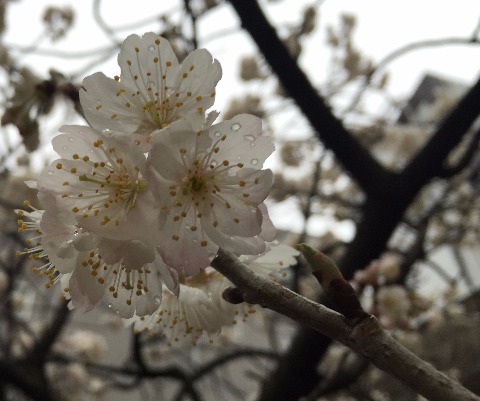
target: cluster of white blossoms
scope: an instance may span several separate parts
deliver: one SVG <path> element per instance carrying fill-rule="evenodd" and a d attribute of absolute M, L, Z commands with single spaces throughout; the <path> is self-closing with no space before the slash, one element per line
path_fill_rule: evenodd
<path fill-rule="evenodd" d="M 240 255 L 255 255 L 250 265 L 270 272 L 293 263 L 296 251 L 288 247 L 269 244 L 276 236 L 264 202 L 273 182 L 273 173 L 262 166 L 274 149 L 271 139 L 262 135 L 261 119 L 244 113 L 221 123 L 213 123 L 219 113 L 206 111 L 214 104 L 216 86 L 222 74 L 220 65 L 206 49 L 195 50 L 179 63 L 168 41 L 152 32 L 141 36 L 131 35 L 124 42 L 118 57 L 121 74 L 112 79 L 99 72 L 84 79 L 80 99 L 89 126 L 63 126 L 53 141 L 53 147 L 59 156 L 31 186 L 37 188 L 42 211 L 31 207 L 18 211 L 20 231 L 34 231 L 30 248 L 23 251 L 43 263 L 37 270 L 48 279 L 47 288 L 59 281 L 71 306 L 90 310 L 102 301 L 108 303 L 122 318 L 134 320 L 138 331 L 157 324 L 169 330 L 172 342 L 195 332 L 192 341 L 204 330 L 210 333 L 218 331 L 222 325 L 233 320 L 239 310 L 220 299 L 221 290 L 227 286 L 226 280 L 208 266 L 221 248 Z"/>

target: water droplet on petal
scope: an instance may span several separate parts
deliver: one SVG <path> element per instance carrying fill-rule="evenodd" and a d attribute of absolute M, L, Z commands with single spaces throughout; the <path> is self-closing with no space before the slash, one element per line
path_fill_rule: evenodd
<path fill-rule="evenodd" d="M 218 131 L 214 133 L 215 138 L 216 137 L 220 137 L 222 134 L 222 133 Z"/>
<path fill-rule="evenodd" d="M 250 144 L 251 147 L 254 147 L 255 145 L 254 141 L 253 143 L 252 141 Z"/>
<path fill-rule="evenodd" d="M 112 308 L 112 304 L 110 302 L 108 305 L 108 308 Z"/>
<path fill-rule="evenodd" d="M 69 136 L 69 141 L 72 142 L 74 142 L 74 138 L 70 137 Z"/>
<path fill-rule="evenodd" d="M 54 174 L 52 170 L 48 170 L 48 174 L 51 175 L 53 175 Z"/>
<path fill-rule="evenodd" d="M 158 306 L 161 302 L 161 297 L 159 295 L 155 295 L 157 296 L 154 296 L 154 301 Z"/>
<path fill-rule="evenodd" d="M 69 148 L 67 146 L 63 146 L 62 148 L 63 150 L 67 150 Z"/>
<path fill-rule="evenodd" d="M 250 264 L 252 261 L 253 263 L 254 257 L 250 255 L 246 256 L 248 255 L 242 255 L 242 258 L 240 258 L 240 261 L 245 264 Z"/>
<path fill-rule="evenodd" d="M 252 135 L 244 135 L 244 139 L 251 142 L 255 141 L 255 137 Z"/>
<path fill-rule="evenodd" d="M 213 159 L 210 164 L 210 165 L 214 166 L 214 167 L 218 165 L 218 161 L 214 159 Z"/>
<path fill-rule="evenodd" d="M 238 131 L 241 127 L 241 125 L 237 123 L 236 123 L 232 125 L 231 128 L 232 131 Z"/>
<path fill-rule="evenodd" d="M 258 163 L 258 159 L 252 159 L 251 162 L 252 165 L 257 165 Z"/>
<path fill-rule="evenodd" d="M 152 52 L 155 50 L 155 46 L 152 45 L 148 47 L 148 50 Z"/>

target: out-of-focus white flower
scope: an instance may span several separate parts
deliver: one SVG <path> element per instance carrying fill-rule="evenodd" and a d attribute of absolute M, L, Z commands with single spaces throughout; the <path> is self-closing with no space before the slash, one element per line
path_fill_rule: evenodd
<path fill-rule="evenodd" d="M 102 73 L 98 72 L 84 79 L 83 84 L 85 89 L 80 91 L 80 100 L 87 120 L 94 127 L 100 129 L 110 128 L 114 131 L 131 134 L 138 145 L 147 143 L 152 130 L 164 128 L 171 123 L 180 119 L 187 119 L 197 131 L 202 127 L 205 119 L 205 111 L 213 105 L 215 98 L 215 87 L 222 75 L 221 67 L 218 61 L 213 59 L 210 53 L 203 48 L 191 52 L 180 65 L 168 40 L 153 33 L 146 33 L 141 37 L 132 34 L 124 41 L 118 58 L 121 74 L 113 79 L 108 78 Z"/>
<path fill-rule="evenodd" d="M 381 279 L 387 282 L 390 282 L 394 280 L 399 277 L 400 271 L 400 265 L 401 261 L 399 256 L 395 254 L 387 254 L 382 256 L 380 260 L 379 273 Z"/>
<path fill-rule="evenodd" d="M 248 81 L 256 79 L 264 79 L 266 74 L 261 73 L 257 60 L 256 56 L 246 56 L 241 59 L 240 72 L 240 76 L 244 81 Z"/>
<path fill-rule="evenodd" d="M 165 263 L 189 276 L 197 274 L 200 269 L 208 266 L 220 247 L 238 254 L 259 254 L 265 250 L 265 240 L 273 241 L 274 229 L 262 204 L 272 186 L 273 176 L 271 171 L 261 169 L 265 160 L 275 148 L 270 140 L 262 135 L 260 118 L 248 115 L 240 115 L 233 119 L 211 126 L 208 130 L 195 132 L 187 121 L 179 121 L 170 125 L 161 132 L 155 132 L 151 139 L 152 148 L 148 159 L 150 184 L 160 207 L 160 225 L 162 229 L 159 250 Z"/>
<path fill-rule="evenodd" d="M 411 301 L 405 288 L 399 285 L 391 285 L 379 289 L 376 295 L 377 305 L 377 309 L 380 316 L 380 321 L 388 327 L 398 324 L 404 324 L 408 318 L 408 313 L 411 307 Z"/>
<path fill-rule="evenodd" d="M 26 356 L 35 343 L 35 338 L 31 332 L 27 332 L 21 329 L 15 330 L 15 334 L 11 346 L 10 352 L 11 352 L 13 356 L 19 359 L 26 357 Z"/>
<path fill-rule="evenodd" d="M 45 211 L 37 209 L 31 205 L 29 201 L 24 201 L 24 207 L 29 209 L 32 211 L 19 209 L 15 210 L 18 217 L 17 223 L 19 227 L 17 232 L 21 233 L 34 234 L 25 239 L 28 246 L 22 251 L 17 251 L 17 255 L 28 255 L 29 259 L 40 261 L 44 263 L 41 267 L 36 266 L 32 268 L 34 272 L 38 271 L 41 276 L 45 275 L 48 279 L 46 286 L 48 289 L 57 279 L 57 269 L 50 261 L 43 247 L 42 241 L 43 235 L 40 225 L 43 215 Z"/>
<path fill-rule="evenodd" d="M 180 286 L 179 297 L 174 296 L 164 285 L 163 298 L 158 309 L 152 316 L 132 319 L 136 332 L 147 331 L 151 333 L 161 333 L 165 338 L 168 345 L 194 345 L 205 332 L 208 338 L 221 331 L 222 327 L 236 323 L 238 319 L 245 319 L 249 314 L 254 312 L 252 305 L 241 304 L 234 305 L 225 301 L 221 296 L 226 287 L 233 285 L 230 281 L 210 267 L 206 269 L 202 269 L 196 276 L 188 278 Z M 282 279 L 282 270 L 294 264 L 299 251 L 286 245 L 280 245 L 274 244 L 265 254 L 256 257 L 248 256 L 241 256 L 240 259 L 250 268 L 260 275 L 274 279 Z"/>
<path fill-rule="evenodd" d="M 80 358 L 86 361 L 98 361 L 105 356 L 107 348 L 107 343 L 104 336 L 87 330 L 77 330 L 72 333 L 68 333 L 67 335 L 63 335 L 54 345 L 54 351 L 70 357 Z"/>
<path fill-rule="evenodd" d="M 51 363 L 47 365 L 46 371 L 52 385 L 54 391 L 60 399 L 66 399 L 80 401 L 101 400 L 106 386 L 106 383 L 100 378 L 89 373 L 83 364 L 76 362 L 65 365 L 61 364 L 60 365 Z"/>
<path fill-rule="evenodd" d="M 371 285 L 376 286 L 379 284 L 378 282 L 380 267 L 381 265 L 379 260 L 373 260 L 369 265 L 362 270 L 355 272 L 354 277 L 354 281 L 358 283 Z"/>

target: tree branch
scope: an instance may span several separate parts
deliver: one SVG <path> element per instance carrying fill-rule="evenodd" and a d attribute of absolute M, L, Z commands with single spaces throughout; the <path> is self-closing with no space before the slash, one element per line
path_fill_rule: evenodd
<path fill-rule="evenodd" d="M 366 358 L 379 368 L 397 378 L 428 399 L 439 401 L 479 401 L 480 398 L 427 363 L 412 353 L 400 344 L 381 327 L 377 319 L 372 315 L 353 326 L 340 314 L 295 293 L 275 282 L 261 277 L 250 270 L 230 253 L 220 250 L 217 256 L 212 262 L 212 266 L 229 279 L 240 289 L 246 302 L 260 305 L 280 313 L 316 330 L 342 343 Z"/>
<path fill-rule="evenodd" d="M 393 174 L 382 167 L 372 156 L 349 132 L 335 116 L 291 56 L 274 29 L 267 20 L 256 0 L 230 1 L 240 18 L 244 29 L 248 31 L 283 86 L 312 126 L 323 143 L 334 152 L 338 160 L 366 193 L 379 197 L 383 197 L 385 187 L 389 186 L 390 178 Z"/>

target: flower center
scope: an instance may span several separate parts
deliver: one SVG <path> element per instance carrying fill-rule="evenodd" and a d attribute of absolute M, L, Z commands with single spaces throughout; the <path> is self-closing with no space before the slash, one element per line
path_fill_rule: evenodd
<path fill-rule="evenodd" d="M 205 182 L 203 178 L 203 177 L 194 176 L 192 177 L 191 177 L 188 184 L 191 192 L 197 192 L 197 193 L 201 191 L 205 188 Z"/>
<path fill-rule="evenodd" d="M 202 175 L 194 175 L 189 177 L 185 177 L 185 183 L 183 187 L 183 195 L 186 196 L 190 194 L 194 196 L 196 195 L 200 195 L 204 194 L 207 190 L 207 183 L 205 179 Z"/>

